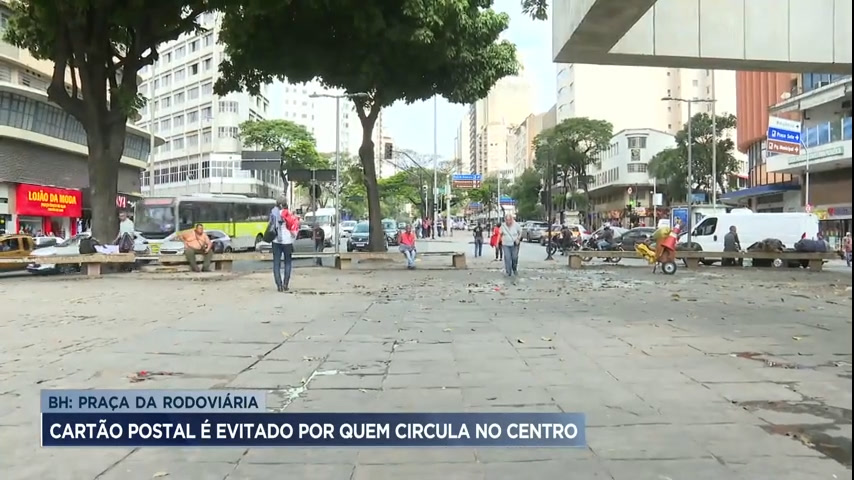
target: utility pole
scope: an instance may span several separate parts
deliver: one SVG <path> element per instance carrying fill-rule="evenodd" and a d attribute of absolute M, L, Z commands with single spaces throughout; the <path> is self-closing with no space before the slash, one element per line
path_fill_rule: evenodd
<path fill-rule="evenodd" d="M 546 260 L 554 260 L 552 255 L 553 239 L 552 229 L 553 219 L 552 221 L 553 211 L 552 186 L 553 180 L 552 170 L 553 156 L 553 150 L 549 149 L 547 160 L 545 180 L 546 180 L 546 191 L 547 213 L 547 232 L 548 238 L 547 255 Z"/>
<path fill-rule="evenodd" d="M 431 231 L 432 238 L 435 239 L 436 227 L 439 219 L 438 216 L 438 123 L 437 119 L 438 111 L 438 96 L 434 96 L 433 101 L 433 184 L 433 219 Z"/>

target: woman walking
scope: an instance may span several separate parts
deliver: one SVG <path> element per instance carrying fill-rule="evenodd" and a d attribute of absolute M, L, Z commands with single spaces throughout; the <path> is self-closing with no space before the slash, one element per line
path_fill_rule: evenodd
<path fill-rule="evenodd" d="M 503 259 L 503 251 L 501 239 L 501 224 L 497 223 L 492 230 L 490 241 L 490 245 L 495 251 L 495 256 L 494 261 L 498 261 Z"/>

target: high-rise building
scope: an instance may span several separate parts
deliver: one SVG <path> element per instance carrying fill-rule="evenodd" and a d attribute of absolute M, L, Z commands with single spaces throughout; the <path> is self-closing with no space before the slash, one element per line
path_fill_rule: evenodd
<path fill-rule="evenodd" d="M 302 84 L 295 84 L 284 82 L 277 82 L 269 87 L 272 108 L 270 117 L 285 119 L 304 126 L 314 135 L 319 152 L 333 154 L 336 150 L 335 142 L 337 134 L 339 142 L 339 150 L 342 155 L 352 155 L 357 153 L 360 141 L 361 126 L 351 100 L 343 98 L 337 100 L 333 97 L 344 92 L 326 88 L 319 82 L 313 81 Z M 336 132 L 336 116 L 339 124 Z"/>
<path fill-rule="evenodd" d="M 52 80 L 54 65 L 48 61 L 35 59 L 30 53 L 5 42 L 2 38 L 11 16 L 6 0 L 0 0 L 0 234 L 22 231 L 67 236 L 77 233 L 77 225 L 90 225 L 91 213 L 87 136 L 81 123 L 48 99 L 47 88 Z M 149 158 L 150 134 L 143 130 L 128 124 L 124 148 L 118 169 L 118 184 L 117 209 L 133 210 L 134 201 L 140 197 L 140 172 L 145 169 Z M 10 239 L 4 247 L 17 246 L 18 239 Z M 156 138 L 157 143 L 163 143 L 163 138 Z"/>
<path fill-rule="evenodd" d="M 518 76 L 506 77 L 498 81 L 486 97 L 470 105 L 468 114 L 469 156 L 469 167 L 471 172 L 486 175 L 495 174 L 499 172 L 512 173 L 514 169 L 507 150 L 507 139 L 513 129 L 521 124 L 533 110 L 533 86 L 523 72 Z M 461 124 L 460 130 L 464 130 L 465 125 Z"/>
<path fill-rule="evenodd" d="M 143 191 L 150 195 L 176 195 L 200 192 L 227 193 L 269 197 L 283 193 L 278 171 L 245 171 L 241 169 L 242 144 L 239 138 L 239 126 L 243 121 L 268 118 L 270 105 L 264 86 L 257 97 L 244 92 L 237 92 L 222 96 L 214 95 L 213 88 L 224 53 L 224 46 L 216 42 L 221 26 L 220 14 L 208 13 L 199 18 L 205 30 L 185 35 L 160 47 L 158 62 L 140 71 L 143 81 L 140 86 L 140 93 L 148 98 L 147 105 L 142 109 L 138 126 L 166 138 L 166 142 L 156 150 L 152 172 L 143 177 Z"/>
<path fill-rule="evenodd" d="M 531 114 L 521 123 L 517 126 L 511 129 L 510 133 L 507 138 L 507 149 L 509 158 L 509 162 L 512 166 L 513 172 L 513 176 L 518 176 L 527 169 L 533 167 L 535 156 L 535 139 L 543 130 L 543 126 L 547 113 L 540 114 Z"/>
<path fill-rule="evenodd" d="M 736 110 L 735 72 L 729 71 L 698 70 L 671 68 L 613 66 L 570 64 L 557 64 L 557 122 L 572 117 L 585 117 L 606 120 L 613 124 L 615 132 L 635 128 L 650 128 L 673 134 L 682 129 L 688 118 L 687 103 L 674 100 L 666 101 L 661 99 L 668 97 L 689 100 L 716 100 L 714 109 L 717 115 L 728 113 L 734 114 Z M 693 104 L 692 114 L 713 112 L 711 103 Z"/>

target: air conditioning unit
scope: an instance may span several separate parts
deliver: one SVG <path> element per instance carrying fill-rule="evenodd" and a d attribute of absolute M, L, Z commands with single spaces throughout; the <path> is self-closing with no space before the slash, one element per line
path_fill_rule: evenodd
<path fill-rule="evenodd" d="M 632 148 L 630 152 L 631 157 L 630 158 L 631 161 L 636 162 L 641 160 L 640 155 L 640 149 L 636 148 Z"/>
<path fill-rule="evenodd" d="M 817 83 L 817 87 L 815 88 L 820 88 L 828 85 L 831 83 L 828 81 L 822 81 Z"/>

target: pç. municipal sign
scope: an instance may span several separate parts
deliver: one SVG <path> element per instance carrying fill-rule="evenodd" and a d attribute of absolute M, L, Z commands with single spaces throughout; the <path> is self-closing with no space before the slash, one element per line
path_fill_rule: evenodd
<path fill-rule="evenodd" d="M 801 145 L 801 122 L 778 117 L 770 116 L 768 124 L 767 137 L 767 151 L 773 153 L 778 153 L 796 155 L 800 153 Z"/>
<path fill-rule="evenodd" d="M 482 175 L 478 174 L 454 174 L 451 179 L 455 182 L 478 182 L 482 180 Z"/>

